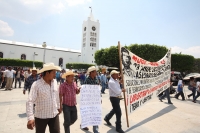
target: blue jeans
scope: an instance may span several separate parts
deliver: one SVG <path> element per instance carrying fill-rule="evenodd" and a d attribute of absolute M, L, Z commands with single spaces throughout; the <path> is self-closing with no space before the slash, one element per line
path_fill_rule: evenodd
<path fill-rule="evenodd" d="M 93 132 L 95 133 L 99 133 L 98 130 L 99 130 L 98 126 L 93 126 Z"/>
<path fill-rule="evenodd" d="M 169 88 L 164 91 L 165 92 L 164 95 L 163 95 L 158 99 L 162 99 L 161 100 L 165 98 L 166 96 L 169 104 L 170 102 L 171 104 L 171 101 L 169 93 Z"/>
<path fill-rule="evenodd" d="M 197 94 L 194 98 L 194 101 L 196 101 L 196 99 L 200 96 L 200 92 L 198 91 L 197 90 Z"/>
<path fill-rule="evenodd" d="M 70 106 L 63 104 L 63 112 L 64 118 L 64 122 L 63 126 L 64 124 L 65 133 L 70 133 L 70 127 L 73 123 L 74 125 L 74 123 L 77 119 L 77 110 L 76 106 Z"/>
<path fill-rule="evenodd" d="M 194 86 L 192 90 L 191 89 L 192 93 L 188 95 L 188 97 L 193 96 L 193 100 L 194 100 L 196 92 L 196 88 Z"/>
<path fill-rule="evenodd" d="M 102 87 L 101 91 L 103 94 L 106 88 L 106 83 L 101 82 L 103 83 L 101 83 Z"/>

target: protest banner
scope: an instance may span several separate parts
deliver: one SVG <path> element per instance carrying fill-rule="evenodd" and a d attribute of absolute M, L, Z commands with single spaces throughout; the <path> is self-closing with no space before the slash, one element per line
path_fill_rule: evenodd
<path fill-rule="evenodd" d="M 100 125 L 102 121 L 102 110 L 101 103 L 100 86 L 98 85 L 82 85 L 80 91 L 80 105 L 81 123 L 81 128 L 84 128 L 88 126 L 93 126 Z"/>
<path fill-rule="evenodd" d="M 135 111 L 137 109 L 152 99 L 157 97 L 159 94 L 165 90 L 170 87 L 171 65 L 171 50 L 169 50 L 163 58 L 156 62 L 150 62 L 143 59 L 131 52 L 125 48 L 120 46 L 120 43 L 118 43 L 121 71 L 123 74 L 123 85 L 126 90 L 126 96 L 124 93 L 124 97 L 126 100 L 125 105 L 127 113 L 129 115 Z M 128 117 L 127 118 L 127 126 L 128 124 Z"/>

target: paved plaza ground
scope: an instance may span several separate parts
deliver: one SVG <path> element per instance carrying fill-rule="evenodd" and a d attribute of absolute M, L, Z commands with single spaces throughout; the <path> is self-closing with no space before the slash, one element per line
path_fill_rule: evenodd
<path fill-rule="evenodd" d="M 125 132 L 130 133 L 200 133 L 200 101 L 197 101 L 197 103 L 193 103 L 191 99 L 188 99 L 185 101 L 178 100 L 174 98 L 173 99 L 174 95 L 171 95 L 171 100 L 174 104 L 172 105 L 167 104 L 167 100 L 163 100 L 161 103 L 157 98 L 152 100 L 129 116 L 129 121 L 130 125 L 129 129 L 126 125 L 126 119 L 124 105 L 124 100 L 121 101 L 121 107 L 123 115 L 122 116 L 122 127 Z M 34 133 L 34 131 L 26 128 L 27 121 L 26 114 L 26 106 L 25 106 L 28 95 L 23 95 L 22 88 L 18 88 L 11 91 L 5 91 L 2 89 L 0 89 L 0 133 Z M 106 114 L 111 110 L 111 103 L 110 105 L 108 90 L 106 90 L 106 94 L 102 94 L 102 109 L 103 113 L 102 120 Z M 111 120 L 112 126 L 107 126 L 103 120 L 99 128 L 100 133 L 116 133 L 115 128 L 115 120 L 116 120 L 115 116 Z M 92 127 L 89 127 L 89 131 L 84 131 L 80 129 L 80 119 L 79 104 L 77 105 L 78 111 L 78 120 L 71 127 L 71 133 L 92 133 Z M 63 122 L 63 113 L 60 116 L 61 133 L 64 133 L 64 129 L 62 124 Z M 191 92 L 187 90 L 187 86 L 185 86 L 186 93 L 188 94 Z M 79 94 L 77 97 L 78 104 L 79 102 Z M 48 128 L 45 132 L 48 133 Z"/>

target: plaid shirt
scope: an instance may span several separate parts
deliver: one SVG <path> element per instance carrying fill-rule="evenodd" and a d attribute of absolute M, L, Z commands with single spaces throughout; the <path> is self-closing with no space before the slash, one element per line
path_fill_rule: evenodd
<path fill-rule="evenodd" d="M 31 90 L 29 95 L 28 100 L 26 104 L 26 112 L 28 120 L 34 120 L 34 117 L 42 119 L 54 118 L 59 112 L 58 111 L 59 107 L 60 109 L 59 93 L 57 88 L 57 84 L 56 80 L 52 80 L 50 85 L 43 80 L 43 78 L 42 78 L 33 83 L 32 87 L 31 85 Z M 35 113 L 33 113 L 33 104 L 36 104 L 35 109 Z"/>
<path fill-rule="evenodd" d="M 78 89 L 75 82 L 71 84 L 69 84 L 66 82 L 65 82 L 61 84 L 59 88 L 59 94 L 63 96 L 63 104 L 70 106 L 75 106 L 77 104 L 76 99 L 76 94 Z"/>
<path fill-rule="evenodd" d="M 34 82 L 38 80 L 39 78 L 40 80 L 40 78 L 37 74 L 35 79 L 31 74 L 25 81 L 24 90 L 30 89 L 33 83 Z"/>
<path fill-rule="evenodd" d="M 88 76 L 85 81 L 84 84 L 98 85 L 99 84 L 97 79 L 95 78 L 93 79 L 89 76 Z"/>

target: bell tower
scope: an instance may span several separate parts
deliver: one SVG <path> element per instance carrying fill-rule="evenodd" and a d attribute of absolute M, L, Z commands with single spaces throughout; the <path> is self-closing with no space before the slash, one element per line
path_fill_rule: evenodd
<path fill-rule="evenodd" d="M 95 63 L 94 55 L 97 50 L 99 50 L 99 41 L 100 25 L 99 20 L 95 20 L 93 15 L 92 12 L 92 8 L 90 7 L 91 8 L 91 12 L 90 15 L 86 21 L 83 21 L 82 28 L 82 36 L 81 53 L 82 63 L 92 64 L 96 64 Z"/>

